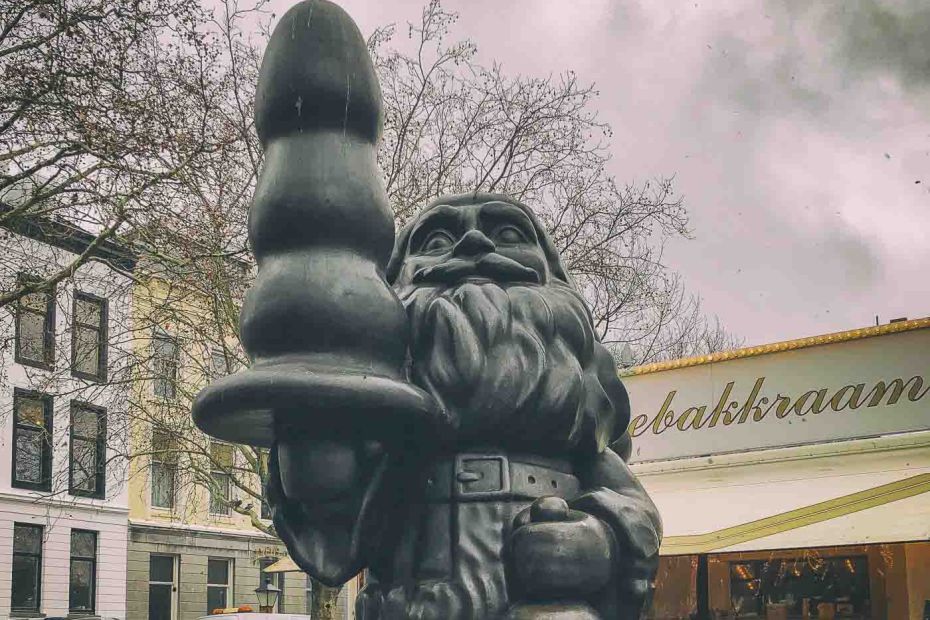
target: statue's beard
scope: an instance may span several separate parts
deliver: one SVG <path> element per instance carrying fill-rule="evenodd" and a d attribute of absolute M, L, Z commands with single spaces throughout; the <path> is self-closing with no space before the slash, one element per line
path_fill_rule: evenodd
<path fill-rule="evenodd" d="M 414 286 L 398 292 L 407 310 L 412 333 L 410 380 L 434 395 L 457 421 L 459 442 L 488 444 L 511 448 L 559 452 L 583 443 L 595 451 L 604 445 L 613 430 L 613 409 L 596 371 L 594 349 L 599 346 L 583 301 L 571 287 L 556 280 L 546 285 L 464 281 L 448 288 L 441 285 Z"/>

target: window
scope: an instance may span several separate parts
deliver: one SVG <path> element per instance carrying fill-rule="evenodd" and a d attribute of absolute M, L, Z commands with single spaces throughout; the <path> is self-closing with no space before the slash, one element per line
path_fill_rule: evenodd
<path fill-rule="evenodd" d="M 228 515 L 231 486 L 231 477 L 230 473 L 234 464 L 234 449 L 232 445 L 223 443 L 213 442 L 210 446 L 212 485 L 210 491 L 210 513 L 220 515 Z"/>
<path fill-rule="evenodd" d="M 226 357 L 223 349 L 219 348 L 211 348 L 210 353 L 210 376 L 214 379 L 230 374 L 228 368 Z"/>
<path fill-rule="evenodd" d="M 177 465 L 178 456 L 176 440 L 164 431 L 154 431 L 152 441 L 151 490 L 151 503 L 152 507 L 169 508 L 174 508 Z"/>
<path fill-rule="evenodd" d="M 71 533 L 70 554 L 69 601 L 69 612 L 95 612 L 95 596 L 97 532 L 72 529 Z"/>
<path fill-rule="evenodd" d="M 313 594 L 312 579 L 308 574 L 306 577 L 305 594 L 305 613 L 310 615 L 312 611 L 313 598 Z"/>
<path fill-rule="evenodd" d="M 259 585 L 270 583 L 276 586 L 281 590 L 281 594 L 278 598 L 275 611 L 278 613 L 284 613 L 284 602 L 285 574 L 282 572 L 270 573 L 266 572 L 267 568 L 278 561 L 278 558 L 272 557 L 266 557 L 259 560 L 260 573 L 259 574 Z"/>
<path fill-rule="evenodd" d="M 230 606 L 232 589 L 231 578 L 233 572 L 232 568 L 233 564 L 231 560 L 208 558 L 207 579 L 207 614 L 211 613 L 214 609 L 223 608 Z"/>
<path fill-rule="evenodd" d="M 72 353 L 71 367 L 73 376 L 94 381 L 104 381 L 106 377 L 107 310 L 107 299 L 76 291 L 73 304 Z"/>
<path fill-rule="evenodd" d="M 42 526 L 14 523 L 13 542 L 12 583 L 11 608 L 15 611 L 24 611 L 39 612 L 41 597 L 42 552 L 43 530 Z"/>
<path fill-rule="evenodd" d="M 176 557 L 168 555 L 152 555 L 150 557 L 149 600 L 149 607 L 148 620 L 174 620 L 175 616 L 177 591 L 177 582 Z"/>
<path fill-rule="evenodd" d="M 174 399 L 176 395 L 179 363 L 179 352 L 177 339 L 162 331 L 158 330 L 153 334 L 153 362 L 154 382 L 153 389 L 156 397 L 168 399 Z"/>
<path fill-rule="evenodd" d="M 75 401 L 71 401 L 69 478 L 69 488 L 72 495 L 100 498 L 105 496 L 106 424 L 106 413 L 104 409 Z"/>
<path fill-rule="evenodd" d="M 52 401 L 50 396 L 24 390 L 14 389 L 13 467 L 12 487 L 44 491 L 51 491 L 52 429 Z"/>
<path fill-rule="evenodd" d="M 15 330 L 15 362 L 50 370 L 54 366 L 55 297 L 54 290 L 28 294 L 20 298 L 17 304 Z M 36 278 L 30 276 L 20 275 L 20 283 L 37 282 Z"/>
<path fill-rule="evenodd" d="M 268 470 L 269 452 L 265 449 L 258 449 L 258 454 L 260 466 L 262 489 L 262 497 L 260 509 L 260 518 L 270 520 L 272 517 L 270 506 L 267 501 L 267 494 L 266 487 L 268 475 Z"/>

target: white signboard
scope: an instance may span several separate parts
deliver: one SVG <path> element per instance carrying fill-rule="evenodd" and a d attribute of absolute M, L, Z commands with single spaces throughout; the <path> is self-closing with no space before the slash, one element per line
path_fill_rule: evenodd
<path fill-rule="evenodd" d="M 653 461 L 856 438 L 930 429 L 930 328 L 909 331 L 797 349 L 624 377 L 631 402 L 632 462 Z"/>

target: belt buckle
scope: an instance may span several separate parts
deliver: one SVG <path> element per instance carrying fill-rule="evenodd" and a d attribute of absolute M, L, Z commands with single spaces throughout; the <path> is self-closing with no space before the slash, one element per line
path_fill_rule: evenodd
<path fill-rule="evenodd" d="M 511 485 L 509 462 L 506 456 L 497 454 L 463 453 L 455 456 L 455 466 L 453 474 L 453 486 L 454 496 L 459 499 L 472 500 L 495 498 L 510 495 Z"/>

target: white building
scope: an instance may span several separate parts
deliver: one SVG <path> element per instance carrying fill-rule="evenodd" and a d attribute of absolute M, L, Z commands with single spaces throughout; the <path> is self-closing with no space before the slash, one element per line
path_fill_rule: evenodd
<path fill-rule="evenodd" d="M 124 416 L 127 393 L 119 381 L 129 340 L 130 280 L 127 275 L 134 267 L 135 259 L 116 244 L 103 243 L 74 275 L 60 281 L 51 293 L 34 293 L 0 309 L 0 619 L 85 614 L 126 618 L 126 591 L 128 507 L 124 460 L 126 441 Z M 94 240 L 90 234 L 60 222 L 21 220 L 0 230 L 0 291 L 10 291 L 17 282 L 51 275 L 69 264 Z"/>

